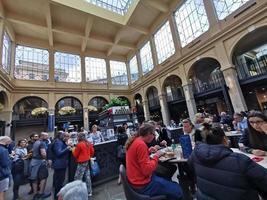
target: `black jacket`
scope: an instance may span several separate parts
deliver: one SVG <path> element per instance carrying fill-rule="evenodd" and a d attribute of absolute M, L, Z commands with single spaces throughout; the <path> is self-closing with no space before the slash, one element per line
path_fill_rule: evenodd
<path fill-rule="evenodd" d="M 261 193 L 264 197 L 267 193 L 267 169 L 259 165 L 243 154 L 235 153 L 230 149 L 222 145 L 211 145 L 200 143 L 195 148 L 189 160 L 189 165 L 196 175 L 198 188 L 197 195 L 197 200 L 259 200 L 258 194 Z"/>

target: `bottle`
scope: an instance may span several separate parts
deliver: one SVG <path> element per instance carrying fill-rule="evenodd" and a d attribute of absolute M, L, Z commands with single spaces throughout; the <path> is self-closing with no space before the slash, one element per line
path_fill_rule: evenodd
<path fill-rule="evenodd" d="M 175 151 L 176 147 L 176 145 L 174 139 L 172 139 L 172 143 L 171 146 L 173 153 Z"/>

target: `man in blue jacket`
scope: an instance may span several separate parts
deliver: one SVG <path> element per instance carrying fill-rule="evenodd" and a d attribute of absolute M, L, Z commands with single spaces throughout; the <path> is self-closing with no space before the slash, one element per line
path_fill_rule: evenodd
<path fill-rule="evenodd" d="M 207 136 L 207 144 L 201 143 L 196 146 L 189 160 L 189 165 L 196 175 L 198 189 L 197 194 L 197 199 L 201 200 L 258 200 L 260 195 L 265 199 L 267 196 L 267 169 L 259 165 L 243 154 L 235 153 L 228 147 L 228 141 L 222 129 L 218 128 L 209 129 L 209 133 Z"/>
<path fill-rule="evenodd" d="M 4 199 L 4 192 L 8 190 L 9 182 L 9 178 L 11 174 L 11 161 L 9 157 L 9 154 L 7 146 L 12 142 L 11 138 L 7 136 L 1 136 L 0 139 L 0 198 L 1 200 Z"/>
<path fill-rule="evenodd" d="M 52 163 L 52 167 L 54 170 L 53 181 L 53 185 L 55 190 L 54 195 L 54 199 L 57 199 L 57 194 L 63 186 L 64 180 L 65 180 L 66 168 L 68 167 L 69 153 L 71 151 L 71 147 L 67 145 L 68 140 L 70 136 L 68 132 L 64 132 L 66 133 L 59 133 L 57 139 L 50 145 L 52 145 L 52 149 L 51 149 L 53 153 Z"/>

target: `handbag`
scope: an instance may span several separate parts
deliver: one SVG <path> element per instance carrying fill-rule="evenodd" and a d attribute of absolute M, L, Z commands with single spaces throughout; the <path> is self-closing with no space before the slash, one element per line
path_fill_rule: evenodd
<path fill-rule="evenodd" d="M 94 159 L 96 158 L 93 158 L 90 160 L 91 164 L 90 162 L 91 166 L 91 175 L 94 177 L 100 174 L 100 168 L 98 162 Z"/>

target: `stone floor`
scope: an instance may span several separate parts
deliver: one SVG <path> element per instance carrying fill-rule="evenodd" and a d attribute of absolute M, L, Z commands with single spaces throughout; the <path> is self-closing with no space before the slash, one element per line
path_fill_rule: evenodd
<path fill-rule="evenodd" d="M 126 200 L 123 190 L 122 185 L 117 185 L 117 180 L 114 180 L 93 188 L 93 196 L 92 200 Z M 20 200 L 30 200 L 34 197 L 31 195 L 26 194 L 29 192 L 30 188 L 29 184 L 27 184 L 20 187 L 19 196 L 20 194 Z M 51 191 L 52 189 L 52 175 L 53 173 L 51 169 L 47 184 L 46 191 Z M 12 200 L 13 196 L 12 187 L 13 189 L 12 185 L 6 193 L 6 200 Z M 46 200 L 53 200 L 52 194 L 49 198 L 45 199 Z"/>

